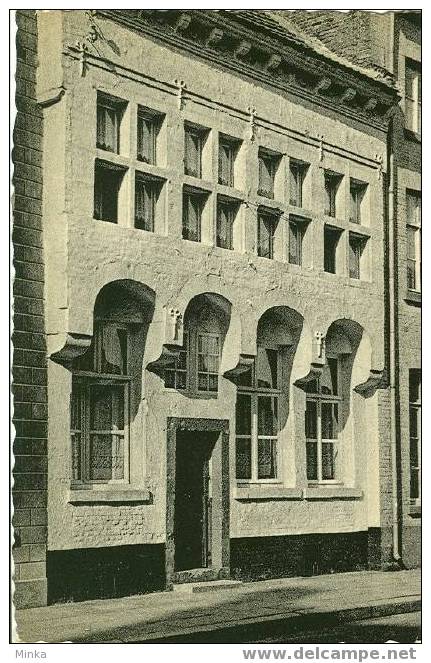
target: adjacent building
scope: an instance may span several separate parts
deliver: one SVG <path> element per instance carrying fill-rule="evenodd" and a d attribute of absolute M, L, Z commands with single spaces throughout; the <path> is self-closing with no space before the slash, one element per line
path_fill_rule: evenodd
<path fill-rule="evenodd" d="M 366 63 L 357 63 L 308 36 L 277 12 L 241 10 L 81 10 L 41 12 L 18 10 L 17 116 L 14 139 L 15 187 L 14 468 L 15 604 L 26 606 L 171 588 L 174 583 L 225 578 L 253 579 L 391 566 L 397 546 L 397 449 L 391 429 L 399 420 L 413 450 L 418 436 L 405 422 L 420 405 L 415 379 L 419 365 L 413 356 L 396 380 L 411 392 L 400 419 L 395 418 L 390 353 L 397 332 L 389 322 L 391 263 L 389 245 L 390 126 L 399 98 L 392 74 Z M 402 261 L 405 287 L 396 300 L 399 319 L 415 333 L 409 318 L 417 312 L 418 267 L 411 254 Z M 404 453 L 402 471 L 415 491 L 414 452 Z M 405 511 L 412 552 L 416 521 Z M 398 184 L 416 192 L 417 179 L 401 180 L 399 163 Z M 413 247 L 413 231 L 404 230 L 402 247 Z M 403 482 L 404 506 L 416 499 Z M 408 226 L 418 228 L 418 213 Z"/>

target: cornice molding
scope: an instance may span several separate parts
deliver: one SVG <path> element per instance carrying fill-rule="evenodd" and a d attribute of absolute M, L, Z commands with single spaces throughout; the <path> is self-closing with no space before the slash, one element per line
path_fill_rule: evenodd
<path fill-rule="evenodd" d="M 369 78 L 354 69 L 349 70 L 344 66 L 328 59 L 293 40 L 289 41 L 289 34 L 282 40 L 276 40 L 261 31 L 259 25 L 248 27 L 226 11 L 197 10 L 97 10 L 97 15 L 107 18 L 150 37 L 186 51 L 202 59 L 214 62 L 242 75 L 256 79 L 269 86 L 289 93 L 384 131 L 388 128 L 391 108 L 399 101 L 396 89 L 386 81 Z"/>

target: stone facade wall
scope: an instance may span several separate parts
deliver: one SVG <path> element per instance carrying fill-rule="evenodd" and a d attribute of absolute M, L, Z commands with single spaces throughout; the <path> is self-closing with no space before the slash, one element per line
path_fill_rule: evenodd
<path fill-rule="evenodd" d="M 17 31 L 16 110 L 13 154 L 14 172 L 13 232 L 15 277 L 14 282 L 13 381 L 15 438 L 13 444 L 14 457 L 13 518 L 15 543 L 13 551 L 15 591 L 15 607 L 46 604 L 47 474 L 47 369 L 44 312 L 44 268 L 42 222 L 42 155 L 43 127 L 42 112 L 36 102 L 37 32 L 36 12 L 31 10 L 16 10 Z"/>

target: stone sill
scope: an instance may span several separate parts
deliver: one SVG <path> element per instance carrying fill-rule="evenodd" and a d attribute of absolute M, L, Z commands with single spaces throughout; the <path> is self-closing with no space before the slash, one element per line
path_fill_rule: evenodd
<path fill-rule="evenodd" d="M 152 495 L 150 491 L 146 489 L 121 489 L 113 487 L 105 489 L 73 488 L 70 489 L 68 502 L 72 504 L 85 504 L 104 503 L 108 504 L 133 503 L 152 503 Z"/>
<path fill-rule="evenodd" d="M 347 487 L 339 485 L 320 485 L 318 486 L 310 486 L 304 489 L 303 494 L 303 499 L 308 500 L 342 499 L 361 499 L 363 496 L 363 491 L 360 489 Z"/>
<path fill-rule="evenodd" d="M 417 291 L 409 290 L 408 290 L 404 298 L 407 303 L 410 303 L 416 305 L 421 305 L 422 301 L 422 293 Z"/>
<path fill-rule="evenodd" d="M 291 488 L 278 485 L 265 484 L 260 484 L 240 485 L 236 487 L 235 495 L 235 499 L 239 501 L 278 500 L 316 500 L 357 499 L 361 499 L 364 492 L 360 489 L 347 487 L 339 485 L 325 485 L 303 488 Z"/>
<path fill-rule="evenodd" d="M 297 500 L 302 499 L 302 489 L 294 488 L 289 488 L 278 485 L 265 484 L 236 486 L 235 499 L 240 501 L 243 500 Z"/>

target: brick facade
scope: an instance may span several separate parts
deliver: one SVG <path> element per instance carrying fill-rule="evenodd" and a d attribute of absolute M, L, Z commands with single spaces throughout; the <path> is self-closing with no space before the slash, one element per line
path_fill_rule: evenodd
<path fill-rule="evenodd" d="M 16 10 L 17 33 L 16 106 L 17 112 L 13 137 L 14 185 L 13 236 L 15 277 L 14 281 L 13 380 L 14 407 L 13 422 L 15 430 L 13 479 L 14 573 L 16 607 L 46 604 L 47 477 L 47 365 L 44 314 L 44 275 L 42 217 L 42 151 L 43 129 L 42 110 L 36 102 L 37 36 L 36 12 L 31 10 Z"/>

